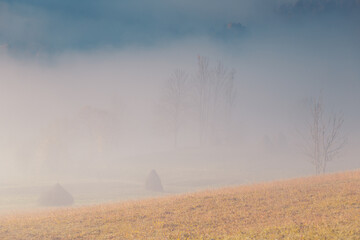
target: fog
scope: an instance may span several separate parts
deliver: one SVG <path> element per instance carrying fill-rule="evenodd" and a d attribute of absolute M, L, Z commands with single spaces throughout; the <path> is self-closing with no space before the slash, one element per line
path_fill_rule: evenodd
<path fill-rule="evenodd" d="M 171 1 L 131 2 L 64 1 L 57 3 L 34 1 L 3 1 L 0 5 L 0 64 L 1 68 L 0 89 L 0 177 L 3 193 L 8 186 L 49 185 L 63 181 L 74 193 L 79 189 L 73 186 L 81 182 L 104 182 L 115 181 L 140 188 L 151 169 L 157 169 L 169 194 L 203 188 L 312 175 L 315 171 L 304 151 L 304 135 L 309 134 L 308 124 L 311 119 L 309 102 L 313 99 L 321 96 L 327 113 L 341 112 L 344 117 L 343 133 L 346 137 L 346 144 L 336 159 L 328 165 L 327 172 L 359 169 L 360 119 L 360 56 L 359 1 L 331 1 L 323 6 L 302 1 L 203 1 L 183 1 L 179 3 Z M 234 87 L 236 94 L 230 117 L 226 120 L 219 115 L 212 120 L 220 125 L 218 135 L 205 134 L 204 141 L 199 141 L 199 126 L 195 100 L 190 97 L 178 131 L 176 147 L 167 115 L 160 111 L 166 85 L 176 68 L 185 71 L 191 86 L 198 76 L 198 58 L 207 57 L 210 68 L 215 68 L 220 60 L 228 72 L 234 70 Z M 94 189 L 92 199 L 117 200 L 98 196 Z"/>

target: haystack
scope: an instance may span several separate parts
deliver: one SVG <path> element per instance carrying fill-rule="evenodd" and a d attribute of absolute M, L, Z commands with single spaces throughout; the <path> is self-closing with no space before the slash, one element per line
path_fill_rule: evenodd
<path fill-rule="evenodd" d="M 42 194 L 39 200 L 39 205 L 44 206 L 65 206 L 72 205 L 74 201 L 74 200 L 71 194 L 64 189 L 58 182 L 57 184 L 47 191 Z"/>
<path fill-rule="evenodd" d="M 146 184 L 145 185 L 146 190 L 159 192 L 163 192 L 163 187 L 160 178 L 155 170 L 152 170 L 149 174 L 146 180 Z"/>

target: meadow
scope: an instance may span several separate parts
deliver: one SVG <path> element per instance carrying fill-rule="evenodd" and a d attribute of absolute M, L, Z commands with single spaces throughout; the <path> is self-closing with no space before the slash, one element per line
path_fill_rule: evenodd
<path fill-rule="evenodd" d="M 294 179 L 201 191 L 192 193 L 158 197 L 140 200 L 103 204 L 88 206 L 41 210 L 8 214 L 3 214 L 0 218 L 0 239 L 360 239 L 360 170 L 340 173 Z"/>

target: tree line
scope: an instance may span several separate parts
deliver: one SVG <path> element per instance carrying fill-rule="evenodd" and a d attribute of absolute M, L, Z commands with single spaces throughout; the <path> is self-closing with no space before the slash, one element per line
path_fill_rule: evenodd
<path fill-rule="evenodd" d="M 235 71 L 224 66 L 224 64 L 219 60 L 215 66 L 211 66 L 207 57 L 202 56 L 198 56 L 197 67 L 197 72 L 191 76 L 182 69 L 175 69 L 164 85 L 160 102 L 161 114 L 166 119 L 173 136 L 173 143 L 175 147 L 177 146 L 179 133 L 183 126 L 187 116 L 192 116 L 197 123 L 198 127 L 198 138 L 201 145 L 209 143 L 211 141 L 222 141 L 226 134 L 232 116 L 232 112 L 234 108 L 237 91 L 235 83 Z"/>
<path fill-rule="evenodd" d="M 229 129 L 237 95 L 237 87 L 235 83 L 235 73 L 234 69 L 229 69 L 219 60 L 215 66 L 211 66 L 208 58 L 203 56 L 198 56 L 197 67 L 197 72 L 191 76 L 182 69 L 176 69 L 165 83 L 163 89 L 161 101 L 161 113 L 166 120 L 173 137 L 173 143 L 175 147 L 178 145 L 178 137 L 187 115 L 193 116 L 197 122 L 199 143 L 202 145 L 214 141 L 223 141 L 226 137 L 226 133 L 232 129 Z M 308 107 L 311 118 L 307 123 L 306 130 L 301 132 L 303 139 L 303 150 L 309 161 L 314 166 L 316 174 L 325 173 L 327 164 L 335 159 L 346 144 L 346 138 L 343 132 L 344 116 L 339 113 L 329 113 L 324 110 L 326 108 L 321 96 L 318 97 L 313 99 Z"/>

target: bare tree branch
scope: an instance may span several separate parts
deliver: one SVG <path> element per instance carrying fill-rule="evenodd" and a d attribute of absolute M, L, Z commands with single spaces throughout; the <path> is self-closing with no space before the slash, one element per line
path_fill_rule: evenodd
<path fill-rule="evenodd" d="M 176 147 L 178 143 L 178 139 L 179 131 L 184 120 L 184 113 L 186 112 L 188 105 L 188 99 L 190 90 L 188 80 L 188 75 L 185 71 L 180 69 L 176 69 L 172 74 L 166 83 L 163 89 L 163 95 L 160 106 L 161 108 L 161 112 L 167 121 L 167 125 L 169 126 L 174 138 L 174 146 Z"/>
<path fill-rule="evenodd" d="M 198 115 L 199 129 L 199 138 L 201 145 L 204 141 L 204 139 L 218 141 L 220 138 L 220 133 L 224 130 L 225 126 L 229 126 L 229 121 L 233 107 L 234 107 L 236 92 L 234 79 L 235 71 L 229 71 L 220 60 L 214 68 L 210 68 L 208 59 L 202 56 L 198 56 L 198 71 L 194 80 L 195 96 L 195 107 Z"/>
<path fill-rule="evenodd" d="M 305 145 L 305 149 L 306 155 L 310 157 L 310 162 L 315 166 L 315 170 L 316 174 L 324 173 L 326 170 L 327 163 L 333 160 L 339 153 L 344 147 L 346 142 L 345 138 L 342 133 L 342 127 L 344 123 L 344 119 L 342 114 L 331 114 L 326 120 L 325 118 L 324 105 L 321 97 L 313 100 L 310 111 L 311 111 L 312 122 L 309 126 L 309 137 Z"/>

